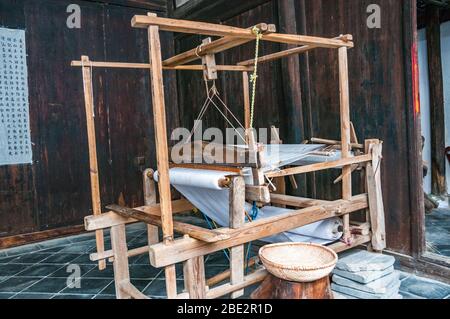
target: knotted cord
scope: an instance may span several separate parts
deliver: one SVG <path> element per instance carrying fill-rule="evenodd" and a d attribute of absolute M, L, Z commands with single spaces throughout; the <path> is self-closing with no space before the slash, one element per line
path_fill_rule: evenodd
<path fill-rule="evenodd" d="M 206 78 L 204 79 L 205 83 L 206 93 L 207 97 L 198 115 L 193 128 L 188 139 L 186 143 L 190 143 L 194 134 L 210 105 L 213 105 L 222 116 L 227 122 L 237 133 L 242 141 L 246 144 L 246 139 L 242 135 L 236 128 L 236 127 L 224 113 L 221 109 L 218 104 L 219 104 L 227 110 L 232 117 L 243 130 L 245 130 L 245 128 L 230 109 L 220 97 L 219 93 L 214 80 L 210 89 Z M 214 102 L 214 97 L 218 102 L 218 103 Z"/>
<path fill-rule="evenodd" d="M 257 27 L 255 26 L 252 30 L 253 32 L 256 36 L 256 40 L 254 64 L 254 68 L 253 73 L 250 78 L 250 80 L 252 83 L 252 95 L 251 100 L 250 121 L 250 128 L 253 128 L 254 120 L 254 114 L 256 95 L 256 86 L 258 75 L 258 70 L 259 50 L 260 40 L 262 39 L 263 35 Z"/>
<path fill-rule="evenodd" d="M 210 105 L 213 105 L 227 122 L 236 132 L 241 140 L 246 144 L 248 144 L 247 140 L 242 135 L 236 128 L 219 106 L 219 104 L 231 115 L 233 119 L 238 125 L 241 128 L 245 131 L 245 127 L 244 126 L 235 115 L 221 98 L 216 86 L 215 82 L 214 80 L 210 89 L 205 74 L 204 79 L 206 91 L 206 99 L 198 115 L 194 125 L 186 142 L 189 143 L 192 141 L 192 137 L 200 124 Z M 252 83 L 252 91 L 250 117 L 250 128 L 253 128 L 255 103 L 256 99 L 256 84 L 258 76 L 258 65 L 260 40 L 264 36 L 256 26 L 252 30 L 256 37 L 256 43 L 253 74 L 251 75 L 250 80 Z M 199 58 L 201 57 L 199 53 L 203 45 L 203 44 L 196 47 L 195 53 Z M 215 99 L 219 102 L 217 103 L 213 100 Z"/>

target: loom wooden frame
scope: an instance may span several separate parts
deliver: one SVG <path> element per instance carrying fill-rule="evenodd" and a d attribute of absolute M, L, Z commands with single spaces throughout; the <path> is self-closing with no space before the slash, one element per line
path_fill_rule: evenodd
<path fill-rule="evenodd" d="M 349 94 L 347 50 L 353 46 L 352 35 L 342 35 L 333 39 L 276 33 L 273 25 L 259 24 L 258 26 L 264 33 L 262 40 L 295 45 L 299 47 L 260 57 L 259 63 L 272 61 L 318 48 L 338 49 L 340 99 L 341 141 L 320 140 L 328 144 L 340 144 L 343 159 L 331 162 L 288 168 L 267 175 L 278 180 L 276 185 L 283 185 L 284 177 L 330 169 L 342 169 L 342 200 L 328 201 L 288 196 L 284 194 L 273 194 L 270 200 L 274 204 L 298 208 L 290 213 L 272 218 L 245 223 L 244 206 L 246 198 L 253 200 L 268 195 L 261 190 L 265 187 L 258 167 L 252 168 L 256 187 L 245 187 L 242 176 L 238 175 L 231 178 L 228 184 L 230 191 L 230 226 L 212 231 L 205 229 L 200 231 L 201 235 L 188 225 L 173 222 L 173 215 L 191 210 L 194 206 L 185 199 L 172 201 L 169 178 L 169 163 L 166 130 L 163 78 L 163 70 L 175 70 L 212 71 L 206 68 L 214 67 L 216 71 L 242 72 L 246 128 L 249 128 L 250 98 L 248 75 L 253 69 L 253 60 L 244 61 L 235 65 L 185 65 L 206 56 L 213 58 L 215 54 L 254 40 L 255 36 L 252 30 L 200 22 L 162 18 L 150 13 L 146 16 L 133 16 L 132 27 L 148 29 L 150 63 L 131 63 L 90 61 L 86 55 L 79 61 L 72 61 L 72 66 L 82 67 L 89 142 L 92 198 L 95 214 L 85 218 L 85 230 L 97 232 L 97 252 L 90 255 L 92 260 L 99 261 L 100 268 L 105 267 L 105 260 L 113 260 L 117 298 L 124 299 L 143 299 L 148 298 L 136 289 L 130 282 L 128 258 L 148 253 L 153 267 L 165 267 L 167 298 L 216 298 L 229 294 L 234 298 L 241 296 L 244 288 L 263 280 L 267 274 L 264 268 L 244 277 L 243 244 L 318 221 L 338 216 L 344 219 L 344 241 L 329 246 L 338 252 L 369 243 L 375 251 L 382 251 L 385 247 L 384 213 L 379 170 L 383 144 L 378 140 L 367 140 L 364 145 L 359 144 L 351 130 Z M 148 69 L 151 75 L 151 87 L 152 91 L 160 201 L 156 203 L 156 185 L 153 179 L 153 170 L 147 170 L 143 173 L 145 206 L 126 211 L 116 210 L 102 214 L 98 185 L 98 174 L 95 138 L 95 123 L 92 115 L 93 101 L 91 77 L 92 68 L 115 68 Z M 179 32 L 221 37 L 217 40 L 205 42 L 201 47 L 177 55 L 167 60 L 162 61 L 159 31 Z M 203 256 L 227 248 L 231 251 L 230 270 L 206 281 Z M 127 250 L 125 225 L 137 221 L 145 221 L 148 225 L 148 246 Z M 353 197 L 351 183 L 354 167 L 364 167 L 366 173 L 367 193 Z M 185 292 L 177 293 L 175 264 L 184 262 Z M 367 210 L 367 219 L 365 223 L 351 225 L 349 215 L 360 210 Z M 103 229 L 111 229 L 112 250 L 104 251 Z M 229 277 L 231 282 L 209 289 L 207 283 L 214 284 Z M 159 243 L 157 226 L 161 226 L 164 240 Z M 252 137 L 250 141 L 257 157 L 259 151 Z M 174 229 L 185 236 L 174 240 Z M 359 155 L 351 156 L 352 149 L 359 149 Z"/>

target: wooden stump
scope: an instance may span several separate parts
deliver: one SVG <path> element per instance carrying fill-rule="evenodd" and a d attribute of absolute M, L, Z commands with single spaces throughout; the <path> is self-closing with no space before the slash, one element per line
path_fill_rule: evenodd
<path fill-rule="evenodd" d="M 291 282 L 280 279 L 270 274 L 269 274 L 260 287 L 253 292 L 251 296 L 252 299 L 333 299 L 333 295 L 331 289 L 329 276 L 311 283 L 303 283 Z"/>

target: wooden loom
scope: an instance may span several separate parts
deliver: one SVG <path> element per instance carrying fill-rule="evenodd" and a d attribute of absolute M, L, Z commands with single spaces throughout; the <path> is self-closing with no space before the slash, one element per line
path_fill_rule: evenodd
<path fill-rule="evenodd" d="M 167 298 L 216 298 L 229 294 L 234 298 L 241 296 L 244 288 L 263 280 L 267 274 L 264 268 L 244 276 L 244 244 L 253 241 L 329 218 L 342 217 L 344 221 L 344 241 L 331 245 L 334 250 L 340 252 L 368 242 L 376 252 L 385 249 L 384 211 L 381 192 L 380 169 L 382 143 L 378 140 L 367 140 L 363 146 L 355 139 L 350 117 L 347 50 L 353 47 L 352 35 L 344 35 L 331 39 L 290 34 L 276 34 L 274 26 L 262 23 L 256 26 L 263 35 L 261 40 L 294 45 L 298 47 L 260 57 L 257 62 L 263 63 L 319 48 L 338 49 L 340 99 L 341 141 L 315 139 L 320 143 L 340 145 L 343 158 L 335 161 L 287 168 L 266 174 L 266 178 L 276 178 L 280 184 L 286 176 L 292 179 L 294 175 L 331 169 L 342 169 L 342 200 L 328 201 L 289 196 L 282 194 L 270 194 L 259 164 L 251 166 L 256 186 L 246 186 L 241 175 L 231 176 L 225 183 L 230 193 L 230 227 L 213 230 L 173 221 L 173 215 L 194 209 L 193 205 L 184 199 L 172 201 L 171 196 L 163 80 L 163 70 L 187 70 L 202 71 L 208 79 L 215 78 L 218 71 L 242 72 L 245 107 L 245 124 L 249 128 L 250 106 L 249 72 L 253 70 L 254 59 L 231 65 L 215 65 L 214 54 L 255 40 L 254 28 L 244 29 L 222 25 L 157 17 L 154 13 L 145 16 L 137 15 L 132 18 L 132 27 L 148 29 L 150 63 L 93 62 L 86 55 L 79 61 L 73 61 L 71 65 L 82 67 L 89 145 L 92 198 L 94 215 L 85 218 L 85 226 L 87 231 L 96 231 L 97 252 L 90 255 L 91 259 L 99 262 L 99 267 L 104 269 L 107 258 L 113 261 L 117 299 L 147 298 L 130 283 L 128 257 L 148 253 L 152 267 L 165 268 Z M 93 116 L 92 67 L 148 69 L 150 72 L 154 119 L 160 201 L 156 201 L 156 189 L 152 170 L 146 170 L 143 175 L 145 206 L 132 209 L 116 206 L 109 206 L 110 212 L 101 213 L 95 138 L 95 125 Z M 163 61 L 161 55 L 159 31 L 170 31 L 221 37 L 217 40 L 205 40 L 201 46 Z M 297 208 L 292 212 L 278 216 L 246 223 L 244 205 L 246 200 L 256 201 Z M 209 280 L 205 279 L 204 255 L 230 248 L 230 270 Z M 148 246 L 127 250 L 125 226 L 136 221 L 142 221 L 148 224 Z M 365 169 L 367 192 L 356 196 L 352 195 L 352 173 L 357 166 Z M 176 263 L 183 263 L 185 292 L 177 292 L 175 267 Z M 366 222 L 351 226 L 349 214 L 363 210 L 367 211 Z M 112 250 L 104 250 L 103 229 L 111 229 Z M 260 152 L 249 130 L 250 155 L 258 158 Z M 213 288 L 208 287 L 229 277 L 229 282 Z M 157 227 L 162 227 L 163 241 L 159 243 Z M 179 239 L 174 239 L 174 231 L 185 235 Z M 191 164 L 191 168 L 205 169 L 204 165 Z M 201 59 L 202 65 L 186 64 Z M 209 165 L 207 169 L 224 169 L 215 167 Z M 232 171 L 240 171 L 238 165 Z M 358 150 L 353 157 L 352 150 Z"/>

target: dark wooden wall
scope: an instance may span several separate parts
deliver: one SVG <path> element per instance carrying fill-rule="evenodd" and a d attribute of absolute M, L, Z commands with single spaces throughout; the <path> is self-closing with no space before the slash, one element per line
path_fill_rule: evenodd
<path fill-rule="evenodd" d="M 27 0 L 0 0 L 0 26 L 26 29 L 29 76 L 31 125 L 34 165 L 4 166 L 0 169 L 0 248 L 62 233 L 60 227 L 80 225 L 83 217 L 91 213 L 87 145 L 80 70 L 69 67 L 70 61 L 85 54 L 96 60 L 148 62 L 148 49 L 145 31 L 132 29 L 129 22 L 133 15 L 151 10 L 164 15 L 164 1 L 103 1 Z M 218 22 L 245 27 L 261 22 L 276 23 L 280 31 L 331 37 L 346 33 L 354 34 L 355 46 L 349 54 L 352 118 L 360 139 L 377 137 L 385 141 L 385 158 L 382 169 L 389 247 L 399 252 L 411 255 L 419 249 L 422 227 L 420 152 L 419 144 L 420 130 L 418 108 L 414 105 L 413 64 L 415 17 L 414 0 L 376 0 L 382 9 L 382 28 L 370 30 L 366 25 L 366 9 L 372 0 L 221 0 L 215 1 L 191 0 L 189 4 L 170 14 L 176 17 Z M 146 167 L 155 167 L 150 91 L 147 72 L 132 70 L 97 70 L 94 75 L 97 133 L 103 203 L 122 202 L 131 205 L 142 203 L 140 170 L 134 165 L 136 157 L 144 157 Z M 256 116 L 256 123 L 258 127 L 279 126 L 285 143 L 297 143 L 314 136 L 329 138 L 339 138 L 338 110 L 339 106 L 337 79 L 336 51 L 317 50 L 299 57 L 264 65 L 260 69 Z M 169 130 L 180 125 L 190 128 L 204 98 L 202 81 L 198 74 L 186 72 L 177 76 L 172 72 L 165 78 Z M 337 172 L 311 175 L 299 180 L 302 194 L 328 199 L 339 195 L 339 187 L 330 185 Z M 235 113 L 242 117 L 241 77 L 237 74 L 220 74 L 219 89 Z M 183 51 L 200 44 L 200 36 L 178 36 L 173 40 L 169 33 L 163 36 L 163 55 L 170 55 L 175 44 L 176 51 Z M 254 47 L 249 44 L 217 57 L 220 62 L 233 63 L 253 57 Z M 68 3 L 79 3 L 82 9 L 82 30 L 69 29 L 65 26 Z M 207 126 L 225 127 L 219 116 L 212 113 L 207 118 Z M 281 49 L 280 45 L 264 43 L 261 52 L 266 53 Z M 355 187 L 361 186 L 355 177 Z"/>
<path fill-rule="evenodd" d="M 245 27 L 261 22 L 276 23 L 280 32 L 297 32 L 302 34 L 331 37 L 349 33 L 354 35 L 355 48 L 349 51 L 351 114 L 359 139 L 378 138 L 384 140 L 384 158 L 382 172 L 388 244 L 391 249 L 406 254 L 412 254 L 420 244 L 417 239 L 423 229 L 419 215 L 422 214 L 419 137 L 420 133 L 418 105 L 414 104 L 413 73 L 412 61 L 415 36 L 415 1 L 381 0 L 374 1 L 381 6 L 382 29 L 369 29 L 366 23 L 368 6 L 374 0 L 333 0 L 217 1 L 212 6 L 208 1 L 192 0 L 191 6 L 170 12 L 174 17 L 204 20 Z M 299 143 L 311 137 L 339 139 L 339 108 L 337 51 L 320 49 L 300 57 L 261 66 L 256 111 L 256 126 L 261 127 L 280 126 L 283 141 L 290 143 Z M 190 127 L 201 105 L 204 93 L 200 77 L 188 73 L 178 74 L 179 104 L 182 125 Z M 328 172 L 309 176 L 299 181 L 304 194 L 326 199 L 332 199 L 339 195 L 340 187 L 331 185 L 338 172 Z M 227 103 L 238 116 L 243 117 L 243 106 L 240 74 L 221 74 L 220 86 Z M 234 63 L 254 57 L 254 43 L 223 53 L 218 59 L 227 63 Z M 176 40 L 176 51 L 183 51 L 199 44 L 201 39 L 196 36 L 178 36 Z M 206 121 L 209 126 L 224 127 L 223 122 L 212 110 Z M 263 54 L 280 49 L 280 45 L 264 43 L 262 49 Z M 354 178 L 356 189 L 360 188 L 358 178 Z"/>
<path fill-rule="evenodd" d="M 25 0 L 0 0 L 0 27 L 26 29 L 31 135 L 33 146 L 33 165 L 0 166 L 0 248 L 81 229 L 74 226 L 83 224 L 83 217 L 91 213 L 89 170 L 81 70 L 70 66 L 70 61 L 87 54 L 92 60 L 107 61 L 148 62 L 147 35 L 145 31 L 131 28 L 130 23 L 133 14 L 145 14 L 149 9 L 165 16 L 165 1 L 159 0 L 149 1 L 145 0 L 133 1 L 120 0 L 110 1 L 106 4 L 101 1 Z M 93 76 L 102 201 L 106 204 L 114 202 L 124 202 L 128 205 L 138 205 L 142 203 L 141 169 L 134 164 L 137 157 L 145 157 L 145 167 L 155 167 L 155 160 L 149 77 L 148 71 L 126 70 L 107 70 L 95 69 Z M 166 79 L 169 121 L 175 126 L 178 121 L 177 110 L 173 108 L 176 102 L 174 73 L 168 73 Z M 66 8 L 71 2 L 81 6 L 81 29 L 67 29 L 66 24 Z M 170 34 L 166 33 L 163 38 L 164 55 L 171 55 L 173 41 Z"/>

